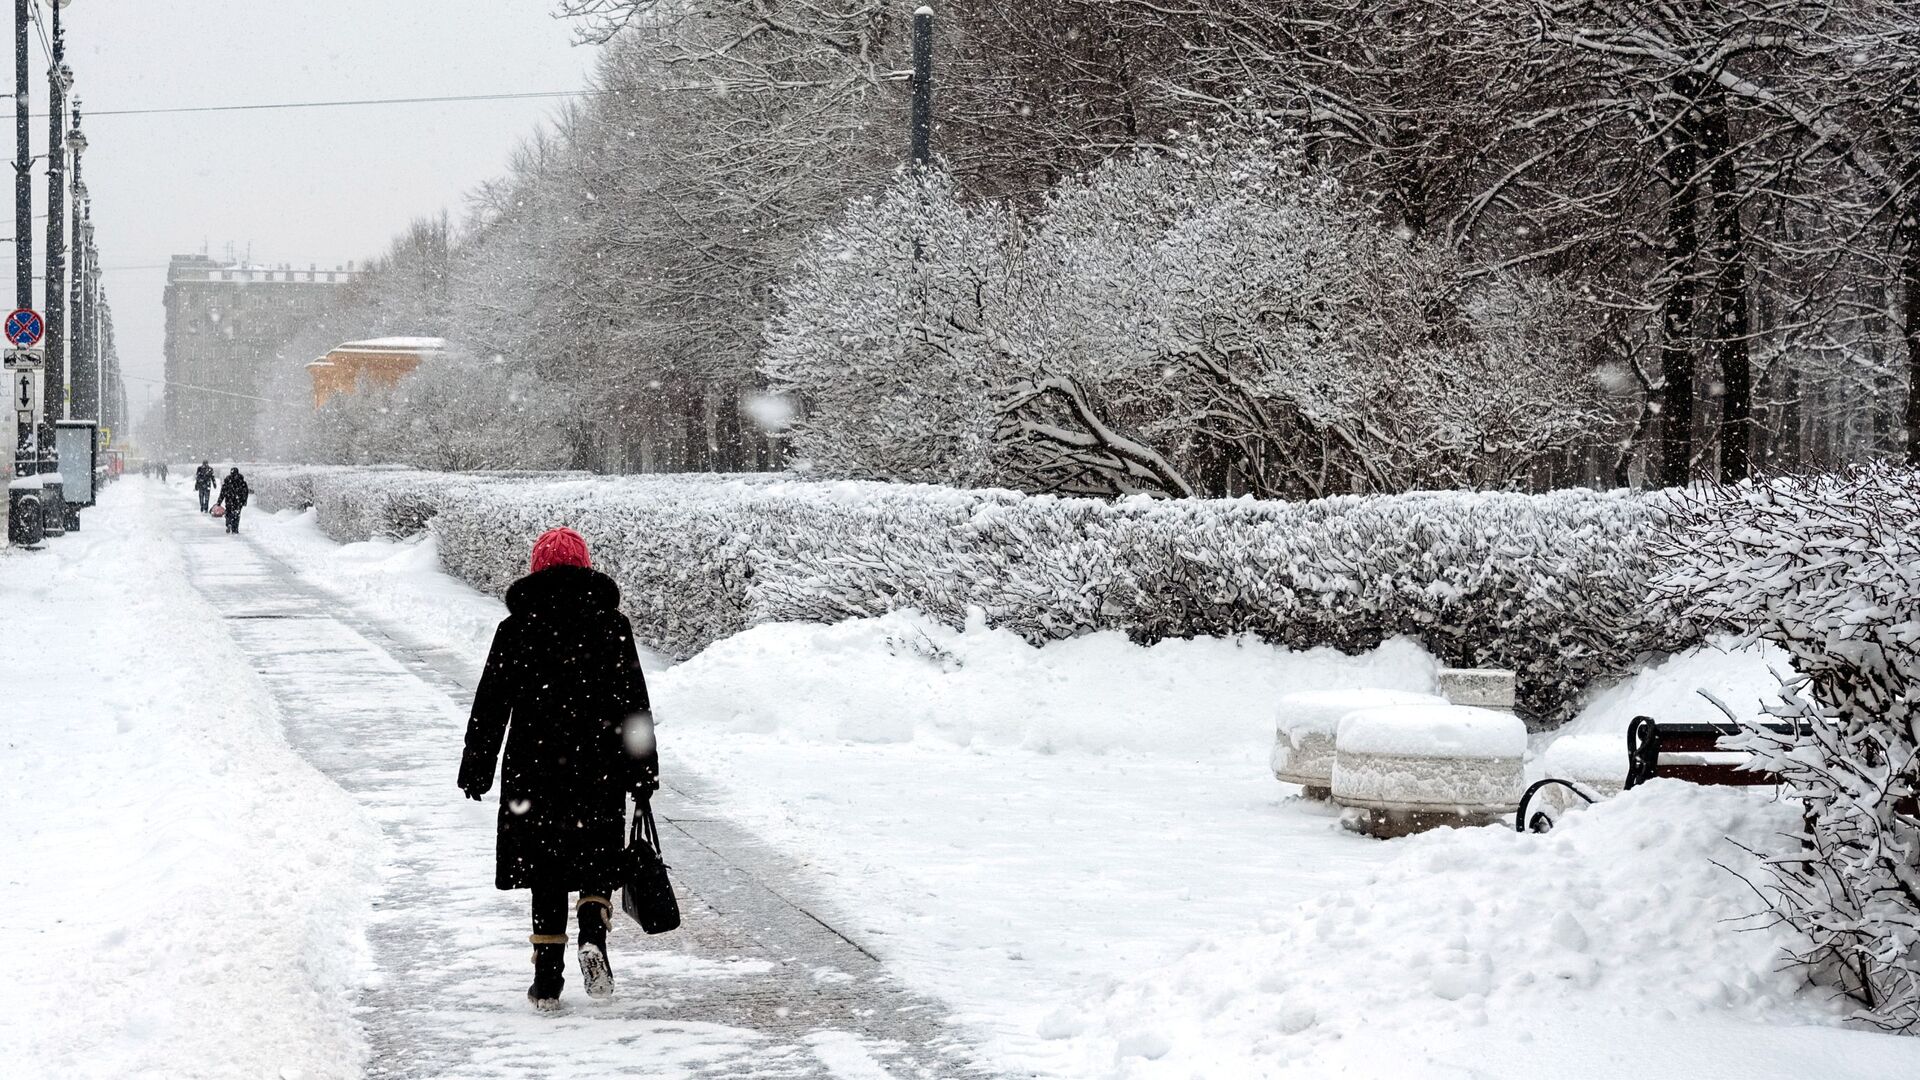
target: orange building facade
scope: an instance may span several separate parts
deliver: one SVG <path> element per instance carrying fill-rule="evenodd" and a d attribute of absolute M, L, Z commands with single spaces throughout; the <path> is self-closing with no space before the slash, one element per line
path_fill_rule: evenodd
<path fill-rule="evenodd" d="M 448 347 L 444 339 L 419 337 L 392 337 L 344 343 L 307 365 L 312 382 L 314 409 L 319 410 L 336 396 L 354 394 L 364 385 L 390 389 L 418 368 L 423 361 L 444 353 Z"/>

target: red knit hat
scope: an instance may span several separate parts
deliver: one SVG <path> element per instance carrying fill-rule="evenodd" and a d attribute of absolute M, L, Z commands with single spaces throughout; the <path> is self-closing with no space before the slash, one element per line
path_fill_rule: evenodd
<path fill-rule="evenodd" d="M 532 548 L 531 563 L 531 572 L 538 572 L 552 566 L 559 565 L 587 568 L 591 565 L 587 544 L 581 535 L 570 529 L 562 527 L 549 530 L 538 538 Z"/>

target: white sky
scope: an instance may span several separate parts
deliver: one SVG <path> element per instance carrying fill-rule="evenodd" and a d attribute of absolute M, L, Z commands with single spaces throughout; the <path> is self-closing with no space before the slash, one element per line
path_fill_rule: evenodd
<path fill-rule="evenodd" d="M 552 18 L 552 0 L 76 0 L 62 12 L 76 92 L 89 114 L 84 168 L 134 417 L 159 396 L 162 371 L 164 265 L 173 253 L 247 254 L 259 263 L 332 266 L 375 256 L 413 217 L 464 208 L 464 195 L 480 182 L 501 172 L 514 145 L 548 119 L 563 102 L 552 99 L 150 116 L 95 116 L 95 110 L 580 89 L 594 52 L 572 44 L 571 24 Z M 36 39 L 30 52 L 35 114 L 44 113 L 46 63 Z M 11 292 L 13 246 L 2 244 L 0 279 Z M 36 167 L 35 214 L 45 214 L 45 175 Z M 32 120 L 34 153 L 43 152 L 47 121 Z M 44 220 L 35 223 L 35 261 L 44 260 Z M 10 122 L 0 152 L 12 159 Z M 10 28 L 12 4 L 3 4 L 0 19 Z"/>

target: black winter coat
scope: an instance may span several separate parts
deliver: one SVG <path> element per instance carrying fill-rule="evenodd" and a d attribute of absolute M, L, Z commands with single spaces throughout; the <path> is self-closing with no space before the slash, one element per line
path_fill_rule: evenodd
<path fill-rule="evenodd" d="M 245 507 L 250 497 L 250 489 L 244 477 L 236 469 L 229 474 L 220 486 L 218 503 L 229 509 L 241 509 Z"/>
<path fill-rule="evenodd" d="M 196 469 L 194 487 L 196 491 L 210 490 L 216 484 L 216 475 L 211 467 L 204 465 Z"/>
<path fill-rule="evenodd" d="M 657 778 L 657 756 L 649 745 L 638 757 L 628 752 L 625 722 L 650 707 L 629 620 L 618 611 L 619 591 L 613 580 L 595 570 L 556 565 L 522 578 L 507 591 L 508 618 L 499 625 L 473 705 L 458 782 L 468 792 L 489 791 L 504 736 L 496 868 L 496 887 L 597 890 L 615 886 L 624 838 L 626 794 Z"/>

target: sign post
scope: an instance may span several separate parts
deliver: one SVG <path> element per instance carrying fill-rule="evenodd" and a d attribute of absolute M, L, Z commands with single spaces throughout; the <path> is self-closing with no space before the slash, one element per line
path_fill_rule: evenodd
<path fill-rule="evenodd" d="M 12 348 L 5 351 L 4 365 L 10 386 L 10 407 L 18 411 L 32 410 L 37 413 L 43 404 L 44 353 L 40 350 L 31 348 Z"/>
<path fill-rule="evenodd" d="M 44 353 L 31 345 L 16 345 L 5 350 L 4 360 L 10 409 L 16 421 L 16 437 L 13 449 L 16 465 L 15 476 L 35 475 L 39 469 L 41 419 L 44 403 Z M 44 328 L 36 313 L 16 311 L 5 320 L 4 329 L 9 341 L 37 342 Z"/>
<path fill-rule="evenodd" d="M 35 347 L 46 328 L 35 311 L 14 311 L 6 319 L 4 330 L 13 347 L 6 351 L 6 384 L 8 415 L 13 418 L 12 480 L 8 480 L 8 538 L 20 544 L 36 544 L 41 533 L 36 520 L 29 540 L 25 531 L 15 539 L 15 527 L 25 527 L 20 515 L 40 516 L 40 494 L 34 492 L 30 502 L 22 503 L 13 496 L 13 481 L 36 475 L 40 469 L 40 416 L 44 410 L 46 355 Z"/>

